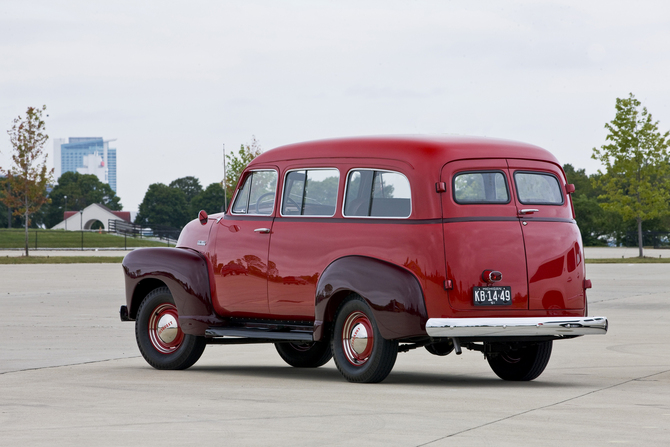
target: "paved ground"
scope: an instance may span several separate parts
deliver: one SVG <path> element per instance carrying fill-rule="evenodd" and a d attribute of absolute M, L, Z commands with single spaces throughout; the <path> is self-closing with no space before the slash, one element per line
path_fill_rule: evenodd
<path fill-rule="evenodd" d="M 129 253 L 132 249 L 127 250 L 107 249 L 88 249 L 84 250 L 68 249 L 53 250 L 43 249 L 30 249 L 29 256 L 124 256 Z M 24 250 L 11 249 L 13 250 L 0 250 L 0 257 L 15 256 L 23 256 L 25 252 Z"/>
<path fill-rule="evenodd" d="M 384 383 L 375 385 L 350 384 L 343 380 L 331 362 L 317 370 L 301 370 L 285 366 L 271 345 L 249 346 L 209 346 L 200 362 L 187 371 L 171 372 L 153 370 L 140 358 L 134 341 L 133 324 L 118 322 L 117 311 L 123 300 L 123 283 L 120 265 L 0 265 L 0 446 L 247 445 L 469 446 L 568 445 L 670 445 L 670 329 L 670 265 L 587 265 L 588 275 L 595 284 L 590 296 L 591 314 L 609 316 L 611 327 L 609 335 L 584 337 L 555 343 L 551 362 L 543 375 L 531 383 L 509 383 L 496 379 L 479 353 L 467 351 L 461 356 L 434 357 L 422 349 L 399 355 L 395 369 Z"/>
<path fill-rule="evenodd" d="M 639 249 L 636 247 L 585 247 L 585 256 L 587 259 L 606 258 L 622 258 L 639 257 Z M 661 249 L 645 248 L 643 251 L 644 256 L 647 257 L 660 258 L 658 257 L 666 258 L 670 257 L 670 249 Z"/>

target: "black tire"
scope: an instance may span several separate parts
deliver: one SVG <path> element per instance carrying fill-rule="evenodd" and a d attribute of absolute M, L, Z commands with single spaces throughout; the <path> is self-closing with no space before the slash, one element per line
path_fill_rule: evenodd
<path fill-rule="evenodd" d="M 331 341 L 333 357 L 336 365 L 341 374 L 350 382 L 369 383 L 377 383 L 383 381 L 391 371 L 395 363 L 398 350 L 398 342 L 394 340 L 386 340 L 381 335 L 370 308 L 364 300 L 358 295 L 354 295 L 342 304 L 338 310 Z M 364 337 L 355 337 L 356 332 L 363 333 Z"/>
<path fill-rule="evenodd" d="M 167 287 L 161 287 L 150 292 L 143 300 L 138 310 L 135 329 L 137 344 L 142 355 L 153 368 L 164 370 L 181 370 L 189 368 L 200 358 L 206 345 L 204 337 L 184 334 L 178 324 L 178 316 L 173 297 Z"/>
<path fill-rule="evenodd" d="M 332 357 L 331 347 L 329 342 L 307 342 L 305 343 L 295 342 L 289 343 L 275 343 L 276 350 L 284 361 L 291 366 L 299 368 L 315 368 L 325 365 Z"/>
<path fill-rule="evenodd" d="M 529 381 L 534 379 L 541 375 L 548 363 L 551 355 L 552 347 L 552 341 L 547 341 L 533 344 L 522 347 L 518 349 L 511 349 L 493 356 L 487 358 L 489 364 L 494 373 L 503 380 L 514 381 Z"/>

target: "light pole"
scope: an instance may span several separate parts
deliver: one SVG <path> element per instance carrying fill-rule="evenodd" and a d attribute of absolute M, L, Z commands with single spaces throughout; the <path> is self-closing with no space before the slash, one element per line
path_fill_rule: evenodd
<path fill-rule="evenodd" d="M 67 196 L 64 196 L 65 203 L 64 204 L 64 213 L 65 227 L 66 232 L 67 230 L 67 217 L 66 219 L 65 215 L 67 211 Z"/>
<path fill-rule="evenodd" d="M 83 210 L 84 209 L 80 210 L 80 221 L 81 239 L 81 249 L 83 252 L 83 241 L 84 237 L 83 228 Z"/>

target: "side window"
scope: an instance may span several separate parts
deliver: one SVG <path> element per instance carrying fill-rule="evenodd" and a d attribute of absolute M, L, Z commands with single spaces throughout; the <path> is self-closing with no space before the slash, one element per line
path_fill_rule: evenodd
<path fill-rule="evenodd" d="M 285 216 L 334 216 L 336 207 L 340 172 L 336 169 L 306 169 L 290 171 L 286 174 L 282 203 L 281 214 Z"/>
<path fill-rule="evenodd" d="M 348 217 L 398 217 L 405 218 L 411 215 L 411 192 L 408 179 L 402 174 L 390 171 L 360 169 L 350 171 L 347 180 L 345 201 L 343 214 Z"/>
<path fill-rule="evenodd" d="M 557 179 L 554 175 L 542 173 L 516 171 L 514 176 L 517 192 L 520 203 L 525 204 L 563 205 L 563 197 L 560 186 Z"/>
<path fill-rule="evenodd" d="M 456 174 L 453 181 L 453 197 L 455 202 L 461 204 L 502 204 L 509 203 L 510 199 L 505 175 L 501 172 L 493 171 L 483 172 L 464 172 Z"/>
<path fill-rule="evenodd" d="M 232 214 L 238 214 L 269 215 L 273 213 L 277 180 L 277 173 L 274 171 L 253 171 L 247 177 L 243 185 L 238 192 L 232 207 Z"/>

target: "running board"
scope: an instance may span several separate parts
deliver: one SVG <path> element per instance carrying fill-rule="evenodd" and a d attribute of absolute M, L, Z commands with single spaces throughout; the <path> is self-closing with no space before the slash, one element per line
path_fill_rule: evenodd
<path fill-rule="evenodd" d="M 278 341 L 298 341 L 313 342 L 313 333 L 304 331 L 275 331 L 266 329 L 237 327 L 210 327 L 205 332 L 205 336 L 213 338 L 224 337 L 234 337 Z"/>

